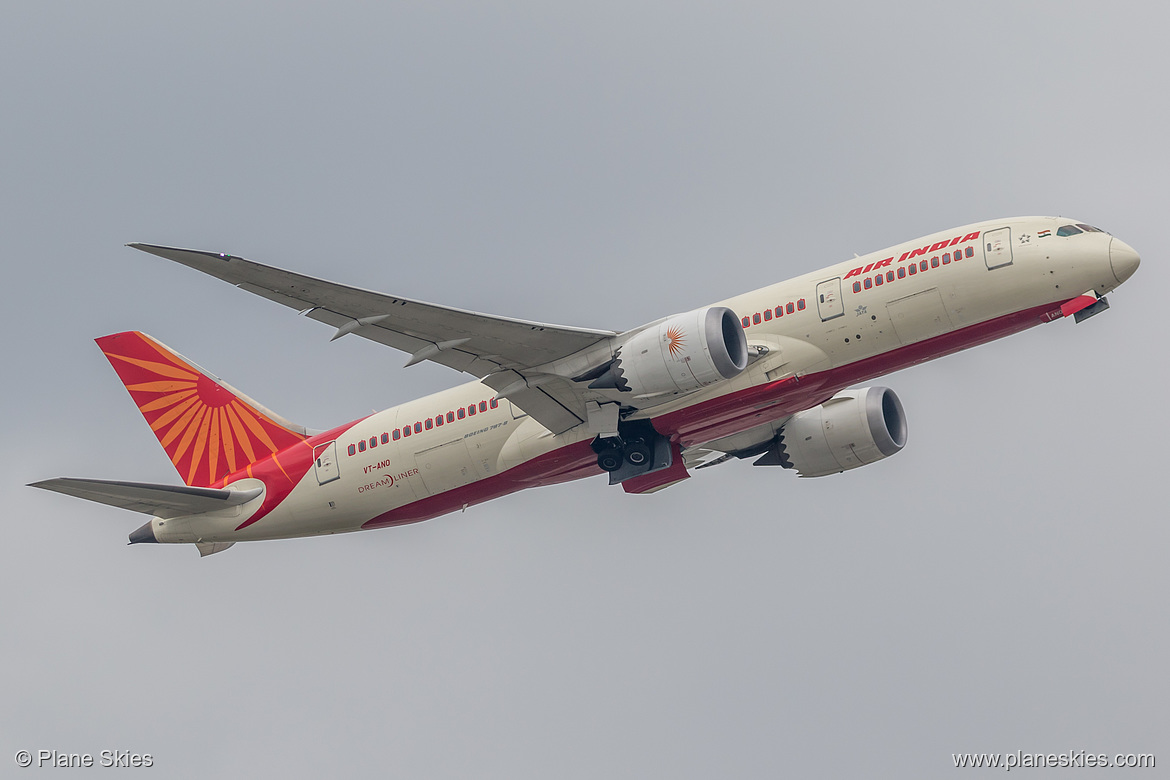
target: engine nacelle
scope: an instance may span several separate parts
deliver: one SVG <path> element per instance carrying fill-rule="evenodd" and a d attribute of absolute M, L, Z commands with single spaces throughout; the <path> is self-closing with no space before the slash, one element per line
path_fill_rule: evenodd
<path fill-rule="evenodd" d="M 713 306 L 675 315 L 634 335 L 619 348 L 607 371 L 589 386 L 596 388 L 613 388 L 639 396 L 649 396 L 689 391 L 734 377 L 744 370 L 748 361 L 747 342 L 739 318 L 729 308 Z"/>
<path fill-rule="evenodd" d="M 882 386 L 842 391 L 817 407 L 796 414 L 784 425 L 779 438 L 780 463 L 785 467 L 796 469 L 801 477 L 823 476 L 856 468 L 885 458 L 897 453 L 904 447 L 907 436 L 906 420 L 900 400 L 891 389 Z"/>

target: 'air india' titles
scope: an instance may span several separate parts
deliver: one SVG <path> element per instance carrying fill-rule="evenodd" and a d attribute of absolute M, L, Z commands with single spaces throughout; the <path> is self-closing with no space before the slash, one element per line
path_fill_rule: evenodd
<path fill-rule="evenodd" d="M 924 246 L 920 248 L 905 252 L 898 259 L 899 263 L 909 259 L 924 255 L 974 240 L 978 239 L 980 235 L 979 230 L 963 236 L 957 236 L 949 240 L 945 240 Z M 845 279 L 864 274 L 874 270 L 892 265 L 894 258 L 890 257 L 861 267 L 857 267 L 851 270 L 845 275 Z"/>

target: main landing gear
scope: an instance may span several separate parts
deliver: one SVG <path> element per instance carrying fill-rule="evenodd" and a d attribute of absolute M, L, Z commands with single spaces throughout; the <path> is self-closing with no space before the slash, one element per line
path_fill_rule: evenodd
<path fill-rule="evenodd" d="M 672 465 L 672 454 L 669 440 L 657 432 L 648 421 L 622 421 L 619 425 L 619 433 L 617 437 L 595 438 L 591 445 L 597 456 L 597 465 L 610 474 L 610 484 L 616 484 L 632 477 L 646 474 Z"/>
<path fill-rule="evenodd" d="M 598 465 L 603 471 L 610 472 L 616 471 L 621 467 L 624 457 L 620 439 L 599 439 L 594 442 L 594 447 L 597 452 L 597 459 Z"/>
<path fill-rule="evenodd" d="M 620 469 L 624 462 L 636 467 L 644 466 L 649 460 L 652 454 L 650 446 L 641 440 L 622 441 L 616 438 L 598 440 L 601 448 L 596 448 L 598 465 L 606 472 L 614 472 Z"/>

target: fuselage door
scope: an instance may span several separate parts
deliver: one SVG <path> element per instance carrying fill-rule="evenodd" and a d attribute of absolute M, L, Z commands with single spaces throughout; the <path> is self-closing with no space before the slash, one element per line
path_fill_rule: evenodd
<path fill-rule="evenodd" d="M 820 317 L 824 322 L 844 315 L 843 303 L 841 295 L 841 281 L 839 277 L 818 284 L 816 289 L 818 310 Z"/>
<path fill-rule="evenodd" d="M 323 485 L 338 479 L 340 475 L 336 453 L 336 441 L 314 447 L 315 471 L 319 484 Z"/>
<path fill-rule="evenodd" d="M 1013 260 L 1010 232 L 1010 227 L 1004 227 L 984 233 L 983 238 L 986 264 L 988 269 L 992 269 L 1012 264 Z"/>

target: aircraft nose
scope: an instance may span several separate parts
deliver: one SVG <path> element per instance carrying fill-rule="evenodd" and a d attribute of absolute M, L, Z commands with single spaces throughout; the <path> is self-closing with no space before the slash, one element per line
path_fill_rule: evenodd
<path fill-rule="evenodd" d="M 1111 238 L 1109 253 L 1112 272 L 1119 283 L 1125 282 L 1137 269 L 1140 263 L 1140 257 L 1134 249 L 1124 242 L 1117 238 Z"/>

